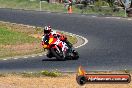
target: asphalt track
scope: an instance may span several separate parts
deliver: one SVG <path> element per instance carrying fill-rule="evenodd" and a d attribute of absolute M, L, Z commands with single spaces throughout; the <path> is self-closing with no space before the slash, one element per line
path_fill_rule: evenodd
<path fill-rule="evenodd" d="M 88 39 L 89 42 L 86 45 L 79 48 L 76 50 L 80 53 L 80 57 L 79 60 L 78 60 L 57 61 L 46 58 L 46 56 L 41 56 L 29 58 L 23 58 L 16 60 L 13 59 L 4 61 L 5 60 L 0 60 L 0 72 L 5 71 L 36 71 L 48 69 L 49 70 L 53 70 L 57 69 L 63 71 L 76 71 L 79 66 L 81 65 L 87 70 L 122 70 L 126 69 L 131 70 L 132 68 L 132 21 L 121 19 L 108 18 L 102 17 L 84 16 L 73 14 L 74 15 L 55 13 L 42 12 L 28 11 L 17 10 L 7 9 L 0 9 L 0 20 L 3 21 L 7 21 L 15 23 L 19 23 L 37 26 L 51 25 L 53 28 L 57 28 L 57 29 L 69 32 L 83 36 Z M 44 59 L 44 61 L 41 60 Z"/>

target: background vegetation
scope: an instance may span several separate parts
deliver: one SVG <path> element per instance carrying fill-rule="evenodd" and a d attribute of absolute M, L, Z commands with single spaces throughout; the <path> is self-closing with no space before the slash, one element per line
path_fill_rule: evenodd
<path fill-rule="evenodd" d="M 73 7 L 72 5 L 73 11 L 73 13 L 86 14 L 99 14 L 104 15 L 119 16 L 124 16 L 124 11 L 122 8 L 121 10 L 119 9 L 115 10 L 114 1 L 115 0 L 95 0 L 95 2 L 94 3 L 88 2 L 85 3 L 85 0 L 75 0 L 79 2 L 77 2 L 73 1 Z M 18 9 L 33 10 L 38 10 L 39 12 L 40 8 L 39 0 L 0 0 L 0 7 L 3 8 L 11 8 Z M 64 0 L 63 3 L 59 3 L 58 2 L 56 3 L 48 3 L 47 1 L 43 1 L 42 4 L 42 10 L 44 11 L 59 12 L 67 13 L 68 5 L 68 3 L 64 3 L 65 2 L 69 1 L 68 0 Z M 106 6 L 107 7 L 102 7 L 102 6 Z M 90 6 L 93 5 L 95 6 Z"/>

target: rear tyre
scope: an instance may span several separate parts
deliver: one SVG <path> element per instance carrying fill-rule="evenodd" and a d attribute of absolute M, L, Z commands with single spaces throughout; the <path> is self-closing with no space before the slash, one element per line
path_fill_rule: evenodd
<path fill-rule="evenodd" d="M 78 52 L 74 50 L 73 50 L 72 54 L 73 52 L 73 60 L 78 60 L 79 56 Z"/>

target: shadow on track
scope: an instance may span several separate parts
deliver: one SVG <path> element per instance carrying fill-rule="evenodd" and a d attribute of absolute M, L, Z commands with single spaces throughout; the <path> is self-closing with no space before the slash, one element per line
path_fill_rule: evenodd
<path fill-rule="evenodd" d="M 42 59 L 42 61 L 59 61 L 61 60 L 53 59 Z"/>
<path fill-rule="evenodd" d="M 53 58 L 54 59 L 48 58 L 50 59 L 42 59 L 42 61 L 62 61 L 64 60 L 60 60 Z M 64 61 L 68 61 L 73 59 L 67 59 Z"/>

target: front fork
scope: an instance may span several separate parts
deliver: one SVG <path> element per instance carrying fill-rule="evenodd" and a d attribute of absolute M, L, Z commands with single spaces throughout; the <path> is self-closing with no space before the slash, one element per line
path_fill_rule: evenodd
<path fill-rule="evenodd" d="M 59 53 L 61 52 L 57 45 L 55 45 L 55 47 Z"/>

